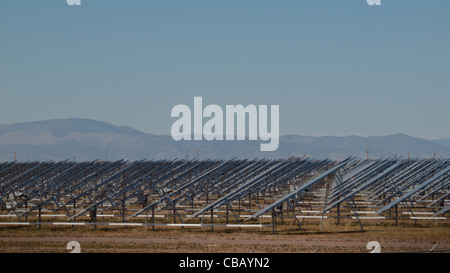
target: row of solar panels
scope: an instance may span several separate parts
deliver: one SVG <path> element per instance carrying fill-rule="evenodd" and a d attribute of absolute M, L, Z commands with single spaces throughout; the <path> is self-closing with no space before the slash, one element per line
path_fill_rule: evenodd
<path fill-rule="evenodd" d="M 253 213 L 248 219 L 254 219 L 273 210 L 284 203 L 289 206 L 298 204 L 303 196 L 319 185 L 323 186 L 325 181 L 333 181 L 325 184 L 328 190 L 326 195 L 321 197 L 324 204 L 322 213 L 330 211 L 345 203 L 356 205 L 355 198 L 363 194 L 375 207 L 374 215 L 380 215 L 398 205 L 414 207 L 420 206 L 433 209 L 434 215 L 443 215 L 450 210 L 448 202 L 450 191 L 450 159 L 405 159 L 359 160 L 352 158 L 340 161 L 291 158 L 276 160 L 194 160 L 129 161 L 55 162 L 6 162 L 0 164 L 0 209 L 18 217 L 20 221 L 25 217 L 43 208 L 56 213 L 64 213 L 70 221 L 86 214 L 93 209 L 105 206 L 118 212 L 124 220 L 133 218 L 154 209 L 172 209 L 176 211 L 177 205 L 195 204 L 196 209 L 193 214 L 177 217 L 183 222 L 224 207 L 232 207 L 249 196 L 261 195 L 266 196 L 271 194 L 276 200 Z M 273 194 L 275 190 L 286 189 L 289 184 L 289 190 Z M 141 208 L 133 210 L 124 209 L 132 206 Z"/>

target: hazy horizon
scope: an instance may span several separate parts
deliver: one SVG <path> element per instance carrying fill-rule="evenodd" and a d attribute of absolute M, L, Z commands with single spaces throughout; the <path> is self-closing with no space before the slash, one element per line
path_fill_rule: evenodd
<path fill-rule="evenodd" d="M 446 35 L 450 27 L 450 1 L 440 0 L 382 1 L 382 6 L 368 6 L 365 0 L 349 1 L 322 0 L 314 1 L 288 0 L 280 2 L 268 1 L 209 1 L 203 0 L 181 1 L 82 1 L 81 6 L 68 6 L 65 1 L 40 1 L 6 0 L 0 2 L 0 124 L 77 117 L 103 121 L 120 126 L 128 126 L 148 134 L 168 135 L 174 119 L 170 117 L 171 108 L 179 103 L 192 106 L 194 96 L 202 96 L 205 104 L 280 105 L 280 135 L 296 134 L 310 136 L 380 136 L 401 133 L 423 139 L 441 139 L 450 137 L 450 108 L 447 104 L 450 100 L 450 35 Z"/>
<path fill-rule="evenodd" d="M 0 124 L 0 126 L 5 126 L 24 123 L 31 123 L 51 121 L 62 120 L 86 120 L 105 123 L 118 127 L 127 127 L 140 132 L 140 133 L 152 135 L 165 136 L 170 136 L 170 133 L 166 134 L 159 134 L 144 132 L 131 126 L 124 124 L 115 124 L 110 122 L 98 120 L 87 118 L 82 118 L 73 117 L 69 118 L 57 118 L 45 120 L 37 120 L 31 121 L 17 122 L 6 124 Z M 285 136 L 291 136 L 289 135 L 308 137 L 350 137 L 354 136 L 355 137 L 362 137 L 366 138 L 371 137 L 382 137 L 398 135 L 405 135 L 416 138 L 420 138 L 413 135 L 409 135 L 402 132 L 397 132 L 392 134 L 380 135 L 354 135 L 356 134 L 348 135 L 309 135 L 292 133 L 280 134 L 280 137 Z M 421 138 L 423 139 L 432 141 L 435 140 L 450 139 L 450 137 L 446 137 L 442 138 L 433 139 Z"/>

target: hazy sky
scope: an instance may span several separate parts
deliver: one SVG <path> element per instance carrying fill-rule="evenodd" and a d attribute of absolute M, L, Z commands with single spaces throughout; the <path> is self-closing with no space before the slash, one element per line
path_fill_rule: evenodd
<path fill-rule="evenodd" d="M 382 6 L 368 6 L 365 0 L 223 0 L 81 0 L 82 6 L 68 6 L 65 0 L 0 0 L 0 124 L 73 117 L 94 119 L 120 125 L 127 125 L 147 133 L 169 134 L 174 119 L 170 117 L 172 107 L 179 104 L 193 105 L 193 96 L 203 96 L 203 104 L 234 104 L 280 104 L 280 132 L 315 136 L 330 135 L 387 135 L 399 132 L 428 139 L 450 137 L 450 0 L 382 0 Z"/>

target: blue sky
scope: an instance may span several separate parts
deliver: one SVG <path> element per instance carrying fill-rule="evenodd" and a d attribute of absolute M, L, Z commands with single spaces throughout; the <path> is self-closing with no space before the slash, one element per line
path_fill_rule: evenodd
<path fill-rule="evenodd" d="M 382 0 L 381 7 L 368 6 L 365 0 L 284 0 L 280 1 L 254 0 L 158 0 L 107 0 L 81 0 L 82 6 L 68 6 L 65 0 L 0 0 L 0 124 L 72 117 L 95 119 L 119 125 L 127 125 L 147 133 L 169 134 L 174 119 L 170 117 L 171 108 L 178 104 L 193 105 L 193 96 L 202 96 L 204 104 L 231 104 L 280 105 L 280 133 L 318 136 L 329 135 L 355 135 L 366 136 L 402 133 L 429 139 L 450 137 L 450 0 Z"/>

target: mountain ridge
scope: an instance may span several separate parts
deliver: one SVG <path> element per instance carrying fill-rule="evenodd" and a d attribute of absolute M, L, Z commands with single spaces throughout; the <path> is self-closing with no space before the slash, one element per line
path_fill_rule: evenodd
<path fill-rule="evenodd" d="M 37 161 L 74 159 L 78 161 L 86 161 L 100 159 L 105 160 L 117 160 L 122 159 L 129 160 L 191 159 L 196 158 L 199 149 L 199 159 L 262 158 L 275 159 L 293 156 L 301 157 L 305 156 L 318 159 L 325 158 L 340 160 L 350 156 L 366 158 L 368 150 L 370 158 L 392 157 L 396 156 L 424 158 L 435 157 L 450 157 L 450 145 L 445 144 L 445 139 L 433 141 L 414 137 L 401 133 L 384 136 L 375 136 L 363 137 L 354 135 L 346 136 L 324 136 L 316 137 L 293 134 L 281 135 L 279 149 L 273 152 L 260 152 L 259 148 L 261 141 L 205 141 L 174 141 L 170 135 L 148 134 L 127 126 L 117 126 L 110 123 L 88 119 L 71 118 L 29 122 L 23 122 L 4 125 L 0 125 L 0 161 L 13 161 L 15 156 L 18 161 Z"/>

